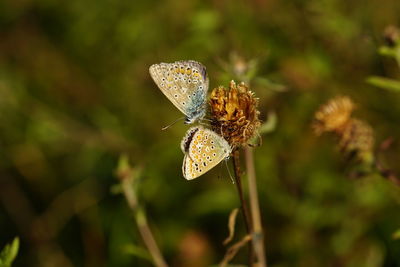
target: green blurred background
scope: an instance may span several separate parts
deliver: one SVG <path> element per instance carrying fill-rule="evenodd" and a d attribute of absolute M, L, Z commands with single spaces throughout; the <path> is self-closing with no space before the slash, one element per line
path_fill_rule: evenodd
<path fill-rule="evenodd" d="M 266 238 L 267 256 L 271 266 L 400 266 L 400 241 L 391 237 L 400 226 L 400 192 L 389 182 L 376 175 L 354 180 L 348 178 L 348 167 L 330 137 L 315 138 L 310 127 L 314 111 L 329 98 L 338 94 L 350 95 L 358 105 L 356 115 L 374 126 L 377 145 L 390 136 L 396 141 L 383 155 L 388 166 L 400 174 L 399 137 L 400 95 L 368 85 L 365 81 L 370 74 L 399 78 L 399 69 L 394 60 L 378 55 L 377 50 L 383 43 L 382 33 L 387 25 L 400 25 L 400 0 L 370 0 L 360 1 L 320 0 L 182 1 L 178 0 L 156 1 L 75 0 L 69 1 L 33 0 L 0 0 L 0 247 L 19 235 L 22 245 L 14 266 L 152 266 L 143 256 L 144 246 L 123 196 L 112 191 L 118 182 L 115 173 L 119 156 L 126 152 L 133 166 L 141 166 L 143 171 L 138 188 L 139 199 L 145 209 L 156 238 L 168 262 L 174 266 L 203 266 L 219 263 L 227 249 L 221 244 L 228 233 L 226 225 L 230 211 L 240 205 L 224 165 L 189 183 L 181 175 L 182 154 L 178 144 L 188 127 L 180 123 L 163 132 L 159 129 L 182 115 L 161 93 L 149 76 L 148 67 L 154 63 L 189 59 L 198 60 L 208 67 L 211 88 L 229 83 L 235 76 L 235 65 L 241 57 L 244 63 L 258 61 L 252 88 L 260 99 L 261 118 L 265 121 L 269 112 L 274 112 L 278 120 L 275 130 L 263 136 L 263 144 L 255 152 L 261 206 Z M 245 248 L 232 262 L 247 263 Z M 236 241 L 245 233 L 239 216 Z"/>

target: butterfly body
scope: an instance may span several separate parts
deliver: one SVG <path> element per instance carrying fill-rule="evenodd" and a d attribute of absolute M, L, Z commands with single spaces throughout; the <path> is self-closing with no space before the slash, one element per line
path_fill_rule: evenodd
<path fill-rule="evenodd" d="M 206 104 L 206 93 L 203 91 L 199 91 L 197 94 L 193 94 L 191 98 L 190 103 L 188 106 L 187 113 L 185 119 L 185 124 L 191 124 L 201 119 L 205 116 L 206 110 L 205 106 Z"/>
<path fill-rule="evenodd" d="M 188 61 L 179 61 L 172 63 L 161 63 L 150 66 L 149 71 L 152 78 L 162 92 L 185 116 L 185 124 L 191 124 L 201 119 L 205 116 L 206 110 L 206 100 L 209 84 L 206 69 L 201 63 L 190 60 Z"/>
<path fill-rule="evenodd" d="M 225 159 L 229 157 L 232 149 L 226 140 L 211 130 L 199 126 L 197 127 L 193 127 L 188 130 L 181 143 L 181 149 L 185 154 L 182 168 L 183 176 L 188 180 L 195 179 L 208 171 Z"/>

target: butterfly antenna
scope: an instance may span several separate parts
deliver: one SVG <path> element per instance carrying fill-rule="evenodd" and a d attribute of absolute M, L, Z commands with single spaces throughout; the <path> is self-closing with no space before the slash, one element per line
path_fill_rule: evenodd
<path fill-rule="evenodd" d="M 185 119 L 185 117 L 180 117 L 182 118 L 179 118 L 170 124 L 166 126 L 162 127 L 162 129 L 163 131 L 167 129 L 179 121 Z"/>
<path fill-rule="evenodd" d="M 235 185 L 235 179 L 234 181 L 233 177 L 230 172 L 229 167 L 227 163 L 228 159 L 223 160 L 225 161 L 225 164 L 229 175 L 233 185 L 234 183 Z"/>

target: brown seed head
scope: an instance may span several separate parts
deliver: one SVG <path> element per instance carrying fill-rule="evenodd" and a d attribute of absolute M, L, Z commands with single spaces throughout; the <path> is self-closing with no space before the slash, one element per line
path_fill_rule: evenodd
<path fill-rule="evenodd" d="M 236 147 L 247 145 L 250 138 L 256 134 L 261 122 L 258 117 L 259 113 L 258 108 L 258 100 L 245 84 L 241 82 L 238 86 L 234 81 L 231 81 L 229 89 L 222 87 L 215 88 L 211 93 L 210 101 L 212 126 L 213 130 L 223 136 L 231 146 Z"/>
<path fill-rule="evenodd" d="M 341 151 L 347 155 L 355 154 L 358 159 L 364 161 L 372 155 L 374 143 L 374 136 L 372 128 L 366 123 L 360 120 L 356 119 L 350 119 L 344 128 L 340 136 L 339 145 Z"/>
<path fill-rule="evenodd" d="M 391 25 L 390 25 L 385 28 L 383 35 L 385 41 L 388 46 L 393 47 L 400 43 L 400 29 L 395 26 Z"/>
<path fill-rule="evenodd" d="M 335 131 L 342 131 L 346 124 L 349 120 L 352 112 L 354 110 L 355 106 L 351 99 L 346 96 L 342 96 L 331 99 L 328 103 L 321 106 L 315 114 L 314 118 L 315 118 L 313 125 L 314 130 L 317 135 L 319 135 L 324 132 Z"/>

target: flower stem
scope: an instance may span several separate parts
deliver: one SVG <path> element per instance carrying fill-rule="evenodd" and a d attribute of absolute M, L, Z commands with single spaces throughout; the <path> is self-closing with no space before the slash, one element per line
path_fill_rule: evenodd
<path fill-rule="evenodd" d="M 253 148 L 249 147 L 245 147 L 245 156 L 246 168 L 248 176 L 248 188 L 249 192 L 250 208 L 252 220 L 252 224 L 253 236 L 252 241 L 258 265 L 257 266 L 263 267 L 267 267 L 267 260 L 265 252 L 263 231 L 262 227 L 258 196 L 256 177 L 254 163 Z"/>
<path fill-rule="evenodd" d="M 147 222 L 146 216 L 144 211 L 139 207 L 136 195 L 134 189 L 132 185 L 132 181 L 131 177 L 124 177 L 121 181 L 122 186 L 124 195 L 128 204 L 134 215 L 139 231 L 146 246 L 154 261 L 155 266 L 160 267 L 167 267 L 167 265 L 156 242 L 149 226 Z"/>
<path fill-rule="evenodd" d="M 242 184 L 241 181 L 240 159 L 240 154 L 239 150 L 235 150 L 233 153 L 233 160 L 234 174 L 235 182 L 239 197 L 241 204 L 241 208 L 244 222 L 247 234 L 251 235 L 252 230 L 251 227 L 251 219 L 249 213 L 248 207 L 246 201 L 244 197 Z M 252 264 L 254 256 L 254 251 L 250 242 L 248 247 L 249 257 L 249 267 Z"/>

